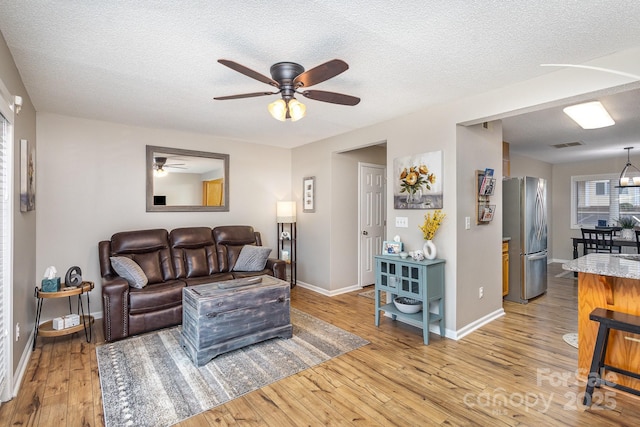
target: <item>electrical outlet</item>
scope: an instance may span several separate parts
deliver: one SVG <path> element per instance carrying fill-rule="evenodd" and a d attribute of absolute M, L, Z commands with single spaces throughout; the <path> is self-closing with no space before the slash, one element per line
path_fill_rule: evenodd
<path fill-rule="evenodd" d="M 484 288 L 483 287 L 479 287 L 479 299 L 483 298 L 484 290 Z"/>
<path fill-rule="evenodd" d="M 466 216 L 468 217 L 465 217 L 465 229 L 468 230 L 470 229 L 471 225 L 470 217 Z"/>
<path fill-rule="evenodd" d="M 15 338 L 16 342 L 19 341 L 20 335 L 20 324 L 18 323 L 16 323 L 15 332 Z"/>
<path fill-rule="evenodd" d="M 395 223 L 396 227 L 401 228 L 408 228 L 408 218 L 406 217 L 396 217 L 395 219 Z"/>

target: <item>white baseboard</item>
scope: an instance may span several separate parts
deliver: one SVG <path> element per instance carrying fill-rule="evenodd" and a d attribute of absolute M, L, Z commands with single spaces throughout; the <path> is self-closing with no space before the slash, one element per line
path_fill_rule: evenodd
<path fill-rule="evenodd" d="M 30 358 L 32 354 L 33 350 L 34 331 L 32 331 L 26 344 L 17 367 L 16 371 L 14 372 L 12 398 L 16 397 L 19 391 L 25 373 L 27 369 Z"/>
<path fill-rule="evenodd" d="M 301 281 L 297 281 L 296 285 L 309 290 L 313 291 L 322 295 L 330 297 L 362 289 L 362 287 L 358 285 L 354 285 L 336 290 L 330 291 Z"/>
<path fill-rule="evenodd" d="M 452 336 L 446 336 L 455 340 L 458 340 L 478 329 L 483 326 L 505 315 L 505 312 L 503 308 L 501 308 L 467 325 L 462 328 L 457 330 Z"/>

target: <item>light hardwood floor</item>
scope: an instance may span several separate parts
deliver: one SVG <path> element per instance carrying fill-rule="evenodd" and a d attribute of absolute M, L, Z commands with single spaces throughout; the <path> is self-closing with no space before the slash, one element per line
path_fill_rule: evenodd
<path fill-rule="evenodd" d="M 371 344 L 285 379 L 182 422 L 180 427 L 237 425 L 260 426 L 322 426 L 326 425 L 399 426 L 457 425 L 506 426 L 526 425 L 611 426 L 640 425 L 640 404 L 636 397 L 603 389 L 601 404 L 586 411 L 581 405 L 584 384 L 576 379 L 577 350 L 562 341 L 562 335 L 577 330 L 577 282 L 572 278 L 555 278 L 562 271 L 557 263 L 549 267 L 549 292 L 527 305 L 505 302 L 506 315 L 457 341 L 431 335 L 429 347 L 422 345 L 421 330 L 384 317 L 379 328 L 374 327 L 373 300 L 361 297 L 355 292 L 331 298 L 297 287 L 292 290 L 292 306 L 370 340 Z M 82 333 L 69 337 L 39 338 L 18 396 L 0 407 L 0 426 L 102 426 L 102 404 L 94 344 L 87 344 Z M 101 325 L 96 323 L 96 341 L 102 343 Z"/>

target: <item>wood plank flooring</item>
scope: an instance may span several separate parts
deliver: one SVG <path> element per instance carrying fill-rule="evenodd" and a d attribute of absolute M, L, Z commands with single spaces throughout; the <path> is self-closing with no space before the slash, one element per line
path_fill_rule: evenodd
<path fill-rule="evenodd" d="M 577 281 L 570 277 L 554 277 L 562 271 L 558 263 L 549 266 L 549 291 L 527 305 L 505 302 L 505 316 L 458 341 L 441 338 L 431 333 L 430 346 L 423 346 L 421 330 L 384 317 L 379 328 L 374 327 L 373 300 L 361 297 L 355 292 L 331 298 L 297 287 L 292 290 L 292 306 L 369 340 L 371 344 L 280 381 L 182 422 L 179 427 L 238 426 L 424 426 L 439 425 L 472 426 L 562 425 L 635 426 L 640 424 L 640 407 L 638 398 L 603 388 L 594 399 L 597 404 L 587 411 L 581 404 L 585 384 L 576 379 L 577 351 L 562 340 L 562 334 L 577 331 Z M 94 343 L 87 344 L 82 333 L 66 337 L 40 338 L 30 361 L 18 396 L 0 407 L 0 426 L 103 426 L 101 397 Z M 97 321 L 93 341 L 103 343 L 101 325 Z"/>

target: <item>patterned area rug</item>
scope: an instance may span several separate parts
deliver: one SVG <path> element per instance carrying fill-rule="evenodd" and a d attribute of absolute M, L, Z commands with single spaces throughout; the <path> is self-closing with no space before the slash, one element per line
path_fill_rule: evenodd
<path fill-rule="evenodd" d="M 96 347 L 102 394 L 105 423 L 105 427 L 136 426 L 169 426 L 247 393 L 367 344 L 366 340 L 298 310 L 292 308 L 293 339 L 273 339 L 218 356 L 206 365 L 199 368 L 192 363 L 180 345 L 180 327 L 166 329 Z"/>
<path fill-rule="evenodd" d="M 576 348 L 578 348 L 578 334 L 576 333 L 569 333 L 562 336 L 563 340 L 568 344 Z"/>

